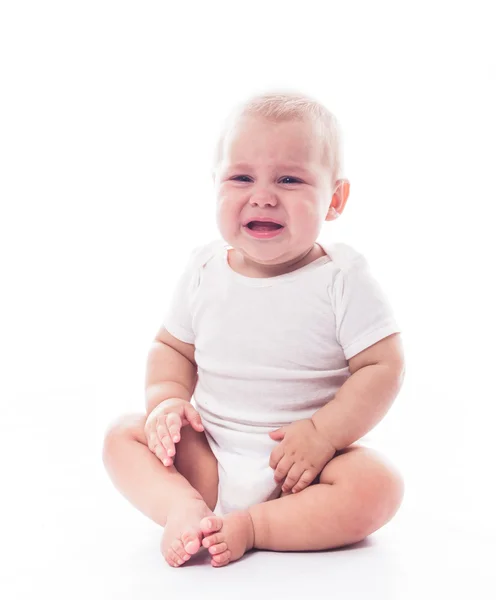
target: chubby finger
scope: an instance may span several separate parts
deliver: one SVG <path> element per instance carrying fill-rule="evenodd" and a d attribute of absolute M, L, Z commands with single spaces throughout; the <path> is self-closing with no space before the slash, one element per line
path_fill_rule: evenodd
<path fill-rule="evenodd" d="M 293 487 L 291 492 L 296 493 L 304 489 L 310 485 L 316 477 L 316 473 L 314 471 L 306 469 L 303 473 L 295 485 Z"/>
<path fill-rule="evenodd" d="M 165 421 L 172 440 L 175 444 L 180 441 L 181 418 L 177 413 L 172 412 L 166 415 Z"/>
<path fill-rule="evenodd" d="M 175 446 L 173 442 L 168 428 L 166 424 L 159 422 L 157 425 L 157 435 L 161 442 L 168 456 L 173 456 L 175 453 Z"/>
<path fill-rule="evenodd" d="M 162 445 L 156 445 L 154 453 L 164 465 L 164 466 L 168 466 L 172 465 L 173 461 L 173 457 L 169 456 L 165 449 Z"/>
<path fill-rule="evenodd" d="M 197 410 L 191 405 L 185 406 L 185 411 L 186 417 L 189 423 L 193 426 L 195 430 L 199 431 L 203 431 L 204 429 L 201 419 L 201 417 Z"/>
<path fill-rule="evenodd" d="M 276 469 L 277 466 L 280 461 L 283 457 L 285 453 L 283 448 L 280 443 L 272 450 L 270 457 L 269 464 L 269 465 L 272 469 Z"/>
<path fill-rule="evenodd" d="M 279 483 L 284 480 L 288 472 L 292 466 L 294 461 L 290 458 L 285 455 L 278 463 L 274 473 L 274 477 L 275 481 Z"/>
<path fill-rule="evenodd" d="M 147 437 L 148 441 L 148 447 L 151 452 L 155 453 L 155 447 L 161 444 L 158 438 L 156 428 L 151 431 L 150 432 Z"/>
<path fill-rule="evenodd" d="M 300 465 L 294 463 L 289 470 L 287 475 L 283 483 L 282 487 L 282 491 L 284 492 L 288 491 L 294 487 L 294 486 L 299 480 L 305 469 Z"/>
<path fill-rule="evenodd" d="M 150 434 L 148 446 L 152 453 L 156 455 L 166 467 L 172 465 L 172 459 L 169 457 L 156 432 L 153 432 Z"/>

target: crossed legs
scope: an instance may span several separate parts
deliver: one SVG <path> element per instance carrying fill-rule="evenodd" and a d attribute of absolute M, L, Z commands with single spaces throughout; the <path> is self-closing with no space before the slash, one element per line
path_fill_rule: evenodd
<path fill-rule="evenodd" d="M 209 447 L 205 434 L 186 427 L 181 430 L 181 440 L 177 446 L 174 466 L 167 467 L 148 449 L 143 429 L 145 420 L 144 415 L 131 415 L 118 420 L 107 432 L 104 444 L 103 459 L 113 483 L 132 504 L 164 528 L 162 552 L 168 563 L 175 567 L 181 565 L 203 546 L 207 547 L 212 557 L 212 566 L 222 566 L 237 559 L 252 548 L 280 551 L 322 550 L 350 544 L 362 540 L 388 522 L 398 510 L 403 496 L 403 481 L 395 467 L 374 450 L 355 444 L 341 451 L 326 465 L 313 485 L 295 494 L 287 494 L 279 498 L 249 507 L 246 511 L 235 511 L 222 517 L 212 515 L 217 499 L 218 478 L 217 462 Z"/>

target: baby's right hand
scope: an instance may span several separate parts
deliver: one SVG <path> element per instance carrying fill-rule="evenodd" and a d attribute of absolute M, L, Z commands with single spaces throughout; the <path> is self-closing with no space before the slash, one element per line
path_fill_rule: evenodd
<path fill-rule="evenodd" d="M 189 402 L 181 398 L 169 398 L 158 405 L 149 415 L 145 423 L 144 429 L 148 444 L 149 449 L 162 461 L 165 466 L 172 465 L 175 452 L 175 443 L 180 442 L 180 431 L 181 427 L 191 424 L 196 431 L 200 432 L 204 430 L 199 413 L 195 409 Z"/>

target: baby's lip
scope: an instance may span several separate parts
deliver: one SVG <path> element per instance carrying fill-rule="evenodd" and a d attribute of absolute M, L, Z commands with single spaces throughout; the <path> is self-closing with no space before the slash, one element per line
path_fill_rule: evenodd
<path fill-rule="evenodd" d="M 273 223 L 277 224 L 281 226 L 285 225 L 281 222 L 271 218 L 265 217 L 254 217 L 244 221 L 243 226 L 247 226 L 250 222 L 264 222 Z"/>

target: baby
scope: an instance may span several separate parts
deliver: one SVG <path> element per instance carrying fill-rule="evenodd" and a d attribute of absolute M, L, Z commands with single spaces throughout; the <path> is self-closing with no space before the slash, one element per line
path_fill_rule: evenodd
<path fill-rule="evenodd" d="M 225 566 L 250 550 L 297 551 L 329 549 L 358 542 L 387 523 L 397 511 L 403 498 L 403 480 L 395 467 L 374 450 L 356 442 L 382 420 L 401 388 L 405 367 L 399 329 L 387 299 L 370 272 L 364 257 L 347 244 L 316 243 L 323 222 L 335 220 L 344 210 L 351 184 L 341 177 L 339 138 L 335 117 L 315 99 L 291 93 L 258 95 L 239 106 L 228 120 L 219 144 L 213 174 L 217 200 L 217 223 L 222 238 L 194 249 L 174 290 L 170 306 L 148 354 L 146 378 L 146 414 L 126 415 L 107 429 L 102 458 L 113 483 L 134 506 L 164 528 L 160 550 L 169 565 L 180 566 L 203 547 L 209 550 L 212 566 Z"/>

